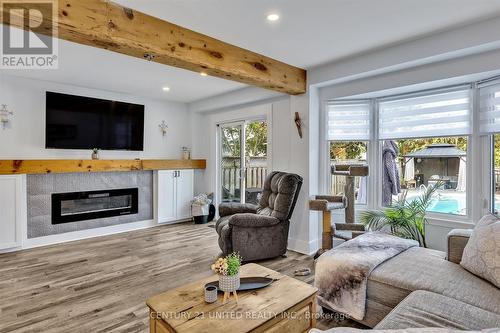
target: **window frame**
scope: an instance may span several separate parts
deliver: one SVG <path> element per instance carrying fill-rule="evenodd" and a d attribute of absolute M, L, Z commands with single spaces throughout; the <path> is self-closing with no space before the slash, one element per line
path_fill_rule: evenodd
<path fill-rule="evenodd" d="M 426 211 L 426 217 L 437 220 L 450 220 L 451 216 L 451 220 L 461 220 L 461 222 L 465 222 L 470 220 L 472 216 L 470 197 L 471 175 L 469 163 L 471 162 L 469 157 L 470 153 L 471 145 L 471 135 L 462 135 L 458 136 L 443 136 L 427 137 L 430 138 L 439 138 L 462 137 L 467 137 L 467 148 L 466 155 L 467 159 L 466 170 L 466 192 L 465 190 L 466 210 L 467 214 L 464 215 L 447 213 L 443 213 L 431 211 Z M 381 186 L 378 190 L 379 196 L 377 203 L 377 209 L 383 209 L 387 208 L 382 205 Z M 379 158 L 381 161 L 383 144 L 384 139 L 379 139 Z M 394 141 L 407 139 L 408 140 L 413 139 L 411 138 L 401 138 Z M 380 165 L 380 176 L 382 180 L 382 168 Z M 424 138 L 412 138 L 414 139 L 422 139 Z"/>
<path fill-rule="evenodd" d="M 348 140 L 344 141 L 340 140 L 327 140 L 327 150 L 326 154 L 327 158 L 327 166 L 328 175 L 326 178 L 326 193 L 331 194 L 331 189 L 332 185 L 331 178 L 332 180 L 331 173 L 330 144 L 333 142 L 343 142 L 347 143 L 352 142 L 366 142 L 366 161 L 369 166 L 370 157 L 371 155 L 370 150 L 371 140 L 360 140 L 356 141 L 352 140 Z M 369 181 L 370 177 L 371 176 L 367 176 L 367 182 L 366 187 L 367 185 L 366 202 L 364 203 L 355 203 L 355 207 L 358 207 L 363 209 L 367 209 L 370 205 L 370 199 L 371 193 L 370 189 L 371 185 Z"/>
<path fill-rule="evenodd" d="M 491 192 L 491 184 L 485 187 L 485 183 L 491 183 L 491 173 L 484 171 L 486 165 L 490 171 L 490 162 L 480 161 L 485 155 L 486 140 L 479 135 L 479 102 L 478 97 L 479 89 L 475 83 L 469 83 L 446 87 L 442 87 L 398 95 L 371 98 L 371 138 L 367 146 L 367 162 L 370 169 L 367 184 L 367 205 L 356 204 L 356 215 L 366 209 L 384 209 L 381 204 L 382 200 L 381 190 L 382 168 L 381 158 L 382 142 L 378 137 L 379 131 L 378 106 L 381 99 L 385 100 L 390 98 L 418 96 L 442 91 L 459 90 L 466 87 L 470 90 L 471 116 L 471 135 L 455 135 L 467 137 L 467 180 L 466 199 L 467 215 L 457 215 L 444 213 L 428 212 L 426 216 L 432 224 L 444 227 L 468 227 L 490 209 L 488 205 L 492 205 Z M 321 116 L 324 126 L 320 127 L 322 157 L 320 181 L 323 185 L 321 189 L 326 194 L 331 187 L 329 160 L 329 141 L 327 136 L 328 116 L 328 104 L 335 101 L 366 101 L 366 98 L 356 100 L 344 98 L 323 99 Z M 477 196 L 473 196 L 472 193 L 481 193 Z M 454 136 L 441 136 L 445 138 Z"/>

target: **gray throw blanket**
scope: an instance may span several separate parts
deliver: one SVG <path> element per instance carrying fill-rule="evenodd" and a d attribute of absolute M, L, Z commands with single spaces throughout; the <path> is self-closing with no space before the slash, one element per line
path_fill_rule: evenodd
<path fill-rule="evenodd" d="M 367 279 L 373 269 L 385 261 L 414 246 L 418 246 L 418 242 L 397 237 L 379 232 L 370 232 L 357 237 L 321 255 L 317 261 L 315 271 L 315 284 L 318 289 L 318 299 L 320 304 L 358 320 L 363 320 L 365 313 Z"/>

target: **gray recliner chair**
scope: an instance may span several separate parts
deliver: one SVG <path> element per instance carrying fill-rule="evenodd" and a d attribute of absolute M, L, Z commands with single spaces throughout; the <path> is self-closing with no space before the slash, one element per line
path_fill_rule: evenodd
<path fill-rule="evenodd" d="M 274 171 L 266 177 L 259 205 L 232 203 L 222 203 L 219 207 L 220 218 L 216 223 L 216 230 L 219 236 L 219 245 L 224 255 L 234 252 L 239 252 L 245 262 L 276 257 L 286 253 L 290 219 L 292 215 L 303 181 L 302 177 L 294 174 Z"/>

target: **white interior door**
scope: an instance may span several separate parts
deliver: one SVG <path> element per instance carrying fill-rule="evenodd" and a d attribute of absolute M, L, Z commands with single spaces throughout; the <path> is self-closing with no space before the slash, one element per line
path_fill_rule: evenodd
<path fill-rule="evenodd" d="M 176 188 L 175 171 L 171 170 L 159 170 L 158 173 L 158 223 L 162 223 L 174 221 L 176 220 L 176 209 L 177 203 Z"/>
<path fill-rule="evenodd" d="M 191 202 L 194 196 L 194 170 L 180 170 L 176 179 L 177 185 L 177 219 L 186 219 L 191 218 Z"/>

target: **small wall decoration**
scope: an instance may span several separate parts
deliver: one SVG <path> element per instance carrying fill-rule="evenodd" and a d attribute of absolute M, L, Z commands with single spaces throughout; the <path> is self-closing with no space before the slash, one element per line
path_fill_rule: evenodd
<path fill-rule="evenodd" d="M 93 148 L 91 156 L 92 160 L 98 160 L 99 158 L 99 149 L 97 148 Z"/>
<path fill-rule="evenodd" d="M 6 129 L 10 122 L 10 116 L 13 115 L 13 112 L 8 110 L 7 106 L 6 104 L 2 104 L 0 110 L 0 120 L 3 129 Z"/>
<path fill-rule="evenodd" d="M 302 122 L 300 116 L 298 112 L 295 112 L 295 119 L 294 119 L 298 132 L 300 138 L 304 137 L 303 136 L 302 131 Z"/>
<path fill-rule="evenodd" d="M 161 124 L 159 124 L 159 127 L 163 137 L 164 136 L 165 136 L 167 132 L 168 126 L 164 120 L 163 120 Z"/>

